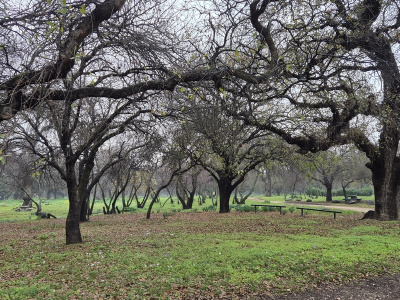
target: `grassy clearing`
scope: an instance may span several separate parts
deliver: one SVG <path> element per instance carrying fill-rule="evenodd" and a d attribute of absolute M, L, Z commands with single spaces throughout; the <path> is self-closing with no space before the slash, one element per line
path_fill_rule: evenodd
<path fill-rule="evenodd" d="M 224 295 L 229 298 L 243 298 L 250 295 L 296 291 L 312 287 L 323 282 L 345 282 L 352 279 L 387 272 L 398 272 L 400 268 L 400 222 L 360 221 L 358 215 L 339 216 L 335 222 L 330 215 L 310 215 L 305 218 L 293 213 L 281 215 L 277 212 L 234 212 L 227 214 L 208 212 L 171 213 L 166 216 L 161 212 L 153 215 L 151 220 L 146 220 L 143 213 L 138 213 L 110 216 L 93 216 L 92 221 L 81 225 L 85 243 L 80 245 L 64 246 L 64 220 L 33 220 L 0 224 L 0 299 L 48 298 L 53 299 L 96 299 L 100 298 L 135 299 L 171 299 L 213 297 Z"/>
<path fill-rule="evenodd" d="M 0 200 L 0 222 L 36 219 L 36 216 L 32 213 L 36 211 L 36 207 L 34 204 L 32 212 L 16 212 L 14 209 L 19 207 L 24 202 L 21 200 Z M 66 218 L 68 211 L 68 199 L 52 199 L 50 200 L 42 201 L 42 211 L 51 213 L 59 218 Z M 178 203 L 176 199 L 174 204 L 169 203 L 169 201 L 162 207 L 167 198 L 161 198 L 161 202 L 154 205 L 154 212 L 162 212 L 176 210 L 176 211 L 180 210 L 182 206 Z M 102 200 L 97 200 L 93 210 L 94 214 L 102 214 L 102 208 L 104 205 Z M 136 209 L 137 212 L 146 212 L 150 201 L 149 200 L 146 207 L 142 209 Z M 117 200 L 117 206 L 122 209 L 122 204 L 121 200 Z M 195 209 L 201 209 L 196 202 Z M 136 207 L 136 205 L 132 203 L 132 207 Z"/>
<path fill-rule="evenodd" d="M 30 212 L 16 212 L 14 209 L 19 207 L 23 201 L 21 200 L 0 200 L 0 223 L 5 222 L 25 220 L 33 220 L 37 218 L 33 213 L 36 211 L 36 207 Z M 51 213 L 59 218 L 66 218 L 68 211 L 68 199 L 54 199 L 50 200 L 42 201 L 42 212 Z M 160 203 L 156 203 L 153 207 L 153 213 L 173 213 L 182 211 L 182 205 L 175 198 L 173 205 L 165 197 L 160 199 Z M 248 211 L 255 211 L 251 204 L 260 204 L 260 200 L 263 200 L 267 202 L 278 201 L 285 205 L 283 196 L 263 197 L 265 196 L 255 196 L 255 197 L 246 201 L 246 205 L 248 206 Z M 213 207 L 209 198 L 205 204 L 199 205 L 195 200 L 193 207 L 190 211 L 194 212 L 199 211 L 214 211 L 219 209 L 219 207 Z M 94 210 L 94 214 L 102 214 L 103 202 L 99 200 L 95 202 Z M 284 209 L 284 213 L 292 212 L 299 213 L 291 206 L 286 204 L 287 208 Z M 142 213 L 147 212 L 149 201 L 143 209 L 135 209 L 135 212 Z M 344 214 L 354 214 L 354 212 L 347 211 L 343 211 Z M 117 201 L 117 206 L 122 207 L 121 200 Z M 312 214 L 322 214 L 324 213 L 312 212 Z M 131 207 L 136 207 L 134 203 Z M 305 212 L 306 214 L 310 214 L 310 212 Z M 358 207 L 363 205 L 357 204 Z M 254 198 L 259 199 L 259 200 L 254 200 Z M 322 197 L 318 200 L 321 201 Z"/>

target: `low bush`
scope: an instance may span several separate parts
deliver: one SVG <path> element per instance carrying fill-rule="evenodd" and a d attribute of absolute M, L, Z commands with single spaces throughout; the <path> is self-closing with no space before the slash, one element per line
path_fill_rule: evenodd
<path fill-rule="evenodd" d="M 122 210 L 125 212 L 136 212 L 137 210 L 137 208 L 133 207 L 126 207 Z"/>
<path fill-rule="evenodd" d="M 211 205 L 212 206 L 203 207 L 202 210 L 206 212 L 209 211 L 215 211 L 217 210 L 217 206 Z"/>
<path fill-rule="evenodd" d="M 245 212 L 249 212 L 254 211 L 254 208 L 248 205 L 237 205 L 231 208 L 237 210 L 235 211 Z"/>
<path fill-rule="evenodd" d="M 347 195 L 367 196 L 372 196 L 373 194 L 373 189 L 370 187 L 364 187 L 366 188 L 358 189 L 353 189 L 351 188 L 346 190 Z M 334 196 L 344 196 L 343 190 L 341 189 L 337 189 L 339 190 L 334 190 L 333 193 Z"/>
<path fill-rule="evenodd" d="M 280 209 L 276 207 L 272 207 L 264 206 L 262 207 L 262 211 L 266 212 L 270 212 L 277 211 Z"/>
<path fill-rule="evenodd" d="M 326 191 L 316 187 L 309 187 L 308 189 L 307 187 L 306 193 L 307 195 L 312 196 L 324 196 L 326 195 Z"/>

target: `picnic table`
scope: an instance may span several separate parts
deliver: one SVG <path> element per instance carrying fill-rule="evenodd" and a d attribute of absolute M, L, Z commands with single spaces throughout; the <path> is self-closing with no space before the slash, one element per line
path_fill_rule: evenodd
<path fill-rule="evenodd" d="M 363 198 L 358 198 L 357 195 L 350 195 L 348 196 L 343 199 L 345 202 L 345 203 L 349 204 L 353 204 L 361 201 L 362 199 Z"/>

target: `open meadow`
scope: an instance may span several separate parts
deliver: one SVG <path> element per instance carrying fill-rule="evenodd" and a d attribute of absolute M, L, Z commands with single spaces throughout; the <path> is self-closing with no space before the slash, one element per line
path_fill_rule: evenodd
<path fill-rule="evenodd" d="M 234 210 L 228 214 L 220 214 L 214 211 L 179 211 L 177 204 L 175 209 L 165 212 L 156 209 L 150 220 L 146 220 L 143 212 L 114 215 L 96 215 L 91 217 L 91 221 L 81 225 L 84 244 L 65 246 L 64 219 L 37 220 L 33 218 L 25 220 L 0 222 L 0 299 L 164 299 L 205 298 L 248 299 L 310 289 L 327 282 L 337 284 L 378 274 L 399 272 L 400 268 L 400 222 L 380 222 L 373 220 L 360 220 L 362 213 L 348 213 L 339 215 L 335 221 L 331 214 L 311 213 L 302 218 L 297 210 L 281 215 L 277 212 L 243 212 Z"/>

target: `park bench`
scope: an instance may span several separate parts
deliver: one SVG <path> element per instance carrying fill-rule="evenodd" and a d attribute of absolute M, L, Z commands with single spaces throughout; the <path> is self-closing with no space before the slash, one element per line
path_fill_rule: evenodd
<path fill-rule="evenodd" d="M 284 208 L 287 206 L 274 205 L 258 204 L 253 204 L 250 206 L 254 206 L 255 208 L 255 214 L 257 211 L 257 207 L 259 206 L 264 207 L 262 206 L 269 207 L 275 207 L 279 208 L 280 214 L 282 214 L 282 208 Z"/>
<path fill-rule="evenodd" d="M 341 213 L 343 212 L 337 211 L 336 211 L 324 209 L 308 208 L 299 207 L 296 209 L 300 209 L 301 211 L 301 215 L 304 216 L 304 215 L 303 211 L 306 210 L 316 211 L 325 212 L 333 213 L 334 215 L 334 219 L 336 219 L 336 214 Z"/>

